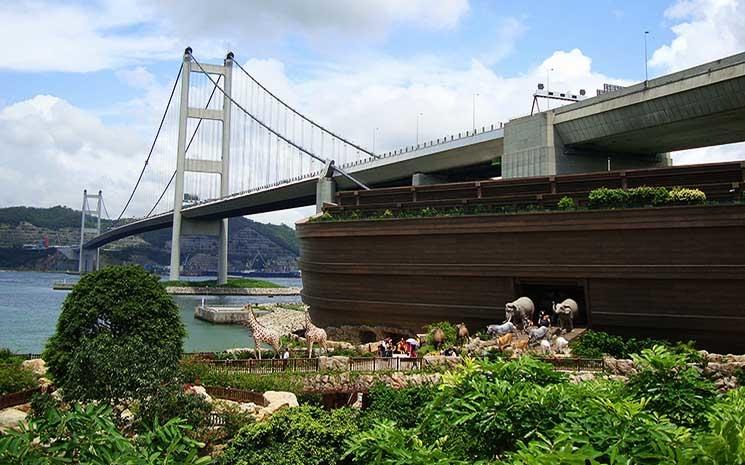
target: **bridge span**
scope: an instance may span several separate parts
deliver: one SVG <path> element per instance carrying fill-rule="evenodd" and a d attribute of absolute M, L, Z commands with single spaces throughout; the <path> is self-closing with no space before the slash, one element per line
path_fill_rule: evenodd
<path fill-rule="evenodd" d="M 220 237 L 219 281 L 227 278 L 227 218 L 331 202 L 337 189 L 347 190 L 485 179 L 493 177 L 514 178 L 600 171 L 665 166 L 672 164 L 667 151 L 745 141 L 745 52 L 582 101 L 473 132 L 448 137 L 383 154 L 371 152 L 326 129 L 295 110 L 265 88 L 228 55 L 223 65 L 201 64 L 187 48 L 179 75 L 181 88 L 176 146 L 163 151 L 165 159 L 176 154 L 172 177 L 147 217 L 117 226 L 83 243 L 83 249 L 90 253 L 105 244 L 134 234 L 173 227 L 171 279 L 178 279 L 180 263 L 179 245 L 182 234 L 211 234 Z M 217 140 L 196 148 L 201 158 L 189 157 L 189 150 L 202 123 L 217 123 L 222 129 Z M 192 95 L 196 77 L 208 85 L 198 108 Z M 206 186 L 214 186 L 206 194 L 194 195 Z M 255 93 L 271 103 L 260 105 Z M 160 201 L 172 197 L 172 205 Z"/>

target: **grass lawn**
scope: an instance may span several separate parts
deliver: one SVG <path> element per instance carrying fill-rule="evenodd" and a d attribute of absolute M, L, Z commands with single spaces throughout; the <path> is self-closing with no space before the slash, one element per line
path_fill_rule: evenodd
<path fill-rule="evenodd" d="M 212 287 L 235 288 L 278 288 L 285 287 L 269 281 L 246 278 L 229 278 L 227 284 L 218 285 L 216 280 L 194 281 L 160 281 L 161 285 L 165 287 Z"/>

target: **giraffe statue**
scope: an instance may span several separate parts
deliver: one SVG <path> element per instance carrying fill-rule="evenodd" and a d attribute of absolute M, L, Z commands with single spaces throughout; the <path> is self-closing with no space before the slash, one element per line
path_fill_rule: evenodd
<path fill-rule="evenodd" d="M 325 330 L 314 325 L 311 321 L 308 310 L 304 311 L 305 318 L 303 326 L 305 330 L 305 338 L 308 344 L 309 358 L 312 358 L 312 352 L 313 344 L 317 342 L 324 350 L 325 353 L 328 353 L 326 344 L 327 338 L 327 334 Z"/>
<path fill-rule="evenodd" d="M 259 344 L 261 342 L 271 345 L 275 352 L 275 356 L 279 356 L 280 350 L 281 349 L 280 336 L 277 332 L 263 326 L 257 319 L 250 304 L 247 304 L 244 308 L 244 310 L 248 311 L 248 317 L 247 324 L 251 330 L 254 341 L 256 357 L 261 361 L 261 352 Z"/>

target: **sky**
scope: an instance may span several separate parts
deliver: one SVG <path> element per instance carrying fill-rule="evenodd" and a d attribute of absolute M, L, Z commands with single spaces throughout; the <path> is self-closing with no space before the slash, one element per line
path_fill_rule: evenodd
<path fill-rule="evenodd" d="M 390 150 L 414 142 L 418 113 L 422 140 L 470 129 L 475 100 L 477 126 L 485 126 L 528 114 L 536 84 L 549 79 L 551 89 L 588 89 L 590 94 L 604 83 L 628 85 L 645 79 L 645 60 L 650 78 L 745 51 L 745 0 L 547 1 L 410 0 L 214 0 L 86 1 L 0 0 L 0 42 L 5 44 L 0 62 L 0 206 L 25 205 L 44 207 L 62 204 L 80 209 L 82 189 L 102 190 L 111 217 L 122 209 L 145 158 L 186 46 L 204 61 L 219 63 L 228 51 L 273 92 L 321 124 L 368 148 L 375 132 L 376 151 Z M 675 164 L 745 159 L 744 143 L 673 153 Z M 258 221 L 289 224 L 314 212 L 312 207 L 251 216 Z M 150 206 L 133 202 L 132 211 L 141 212 Z M 646 59 L 643 33 L 648 30 Z"/>

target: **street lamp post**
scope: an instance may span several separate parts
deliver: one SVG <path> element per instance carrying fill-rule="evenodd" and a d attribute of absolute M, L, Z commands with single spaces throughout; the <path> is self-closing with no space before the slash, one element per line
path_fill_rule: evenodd
<path fill-rule="evenodd" d="M 553 69 L 555 68 L 549 68 L 547 71 L 546 89 L 546 93 L 548 94 L 550 90 L 550 72 L 555 70 Z M 547 108 L 550 109 L 550 98 L 548 98 L 547 101 Z"/>
<path fill-rule="evenodd" d="M 376 136 L 377 130 L 378 132 L 380 128 L 375 127 L 373 131 L 372 144 L 372 153 L 375 154 L 375 146 Z"/>
<path fill-rule="evenodd" d="M 422 114 L 421 112 L 417 114 L 416 121 L 416 144 L 418 147 L 419 143 L 419 120 L 420 116 L 423 116 L 423 112 Z"/>
<path fill-rule="evenodd" d="M 644 31 L 644 50 L 645 62 L 644 60 L 645 68 L 645 84 L 647 80 L 648 82 L 648 66 L 647 62 L 648 62 L 647 41 L 647 37 L 649 33 L 649 31 Z"/>
<path fill-rule="evenodd" d="M 476 97 L 479 96 L 479 93 L 474 93 L 473 95 L 472 118 L 472 125 L 474 133 L 475 135 L 476 131 L 476 125 L 475 121 L 476 109 Z"/>

